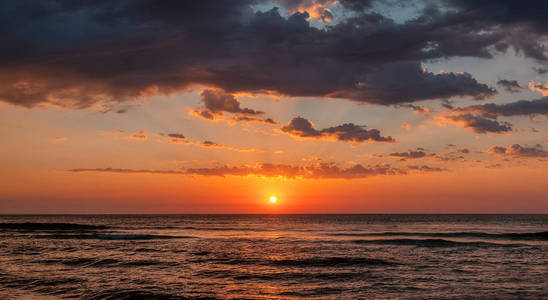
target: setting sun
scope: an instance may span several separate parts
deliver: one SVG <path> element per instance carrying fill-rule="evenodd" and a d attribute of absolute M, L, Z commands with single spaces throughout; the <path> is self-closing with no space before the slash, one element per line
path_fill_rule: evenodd
<path fill-rule="evenodd" d="M 269 199 L 270 203 L 276 203 L 277 201 L 277 197 L 275 196 L 271 196 Z"/>

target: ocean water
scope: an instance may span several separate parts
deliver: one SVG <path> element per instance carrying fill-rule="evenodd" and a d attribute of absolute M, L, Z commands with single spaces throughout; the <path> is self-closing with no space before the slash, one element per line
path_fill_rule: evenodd
<path fill-rule="evenodd" d="M 460 299 L 465 298 L 548 299 L 548 215 L 146 215 L 49 216 L 0 216 L 0 299 L 301 299 Z"/>

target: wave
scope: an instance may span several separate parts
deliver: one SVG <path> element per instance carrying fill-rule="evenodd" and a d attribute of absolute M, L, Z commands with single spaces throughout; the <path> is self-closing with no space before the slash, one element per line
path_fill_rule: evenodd
<path fill-rule="evenodd" d="M 195 262 L 209 262 L 232 265 L 264 265 L 277 266 L 300 267 L 337 267 L 365 265 L 370 266 L 380 266 L 397 265 L 397 263 L 373 258 L 347 257 L 326 257 L 322 258 L 314 258 L 292 259 L 275 259 L 271 260 L 251 259 L 229 258 L 216 258 L 197 260 L 192 261 Z"/>
<path fill-rule="evenodd" d="M 340 288 L 326 287 L 318 287 L 320 288 L 316 288 L 307 290 L 298 291 L 300 292 L 294 291 L 288 291 L 279 293 L 278 295 L 283 296 L 295 297 L 300 298 L 305 298 L 312 297 L 323 296 L 327 295 L 340 294 L 344 292 L 344 289 Z"/>
<path fill-rule="evenodd" d="M 190 236 L 176 236 L 160 235 L 138 234 L 96 234 L 97 238 L 107 240 L 139 240 L 162 239 L 169 239 L 190 238 L 194 238 Z"/>
<path fill-rule="evenodd" d="M 182 227 L 178 229 L 186 230 L 207 231 L 251 231 L 255 232 L 272 231 L 271 229 L 260 228 L 244 227 L 200 227 L 189 226 L 185 227 Z"/>
<path fill-rule="evenodd" d="M 80 230 L 89 230 L 106 229 L 109 227 L 102 225 L 76 224 L 77 223 L 43 223 L 27 222 L 22 223 L 0 223 L 0 229 L 16 230 L 35 231 L 51 231 L 55 230 L 59 231 Z"/>
<path fill-rule="evenodd" d="M 270 262 L 274 265 L 284 266 L 307 267 L 305 266 L 314 267 L 341 267 L 345 266 L 368 265 L 368 266 L 375 265 L 380 265 L 384 266 L 389 265 L 396 265 L 396 263 L 379 259 L 369 258 L 341 257 L 327 257 L 325 258 L 314 258 L 278 260 L 273 260 Z"/>
<path fill-rule="evenodd" d="M 147 266 L 162 265 L 175 266 L 179 264 L 173 262 L 164 262 L 156 260 L 132 260 L 128 261 L 120 260 L 112 258 L 99 259 L 95 258 L 72 258 L 74 259 L 54 260 L 49 260 L 39 261 L 39 263 L 48 264 L 57 264 L 76 267 L 126 267 Z"/>
<path fill-rule="evenodd" d="M 346 236 L 357 237 L 364 236 L 362 237 L 373 236 L 414 236 L 431 237 L 454 238 L 473 238 L 494 239 L 517 240 L 529 240 L 548 241 L 548 231 L 524 233 L 504 233 L 498 234 L 482 232 L 434 232 L 430 233 L 418 232 L 392 232 L 370 233 L 339 233 L 327 234 L 330 236 Z"/>
<path fill-rule="evenodd" d="M 387 245 L 415 246 L 420 247 L 460 247 L 464 246 L 479 247 L 511 247 L 528 246 L 530 245 L 518 244 L 504 244 L 485 242 L 466 242 L 454 241 L 442 239 L 409 239 L 389 239 L 367 240 L 355 240 L 351 242 L 362 244 Z"/>
<path fill-rule="evenodd" d="M 146 240 L 169 239 L 181 239 L 196 238 L 192 236 L 177 236 L 161 235 L 139 234 L 104 234 L 94 233 L 92 234 L 62 234 L 40 235 L 34 236 L 35 238 L 54 239 L 89 239 L 112 240 Z"/>
<path fill-rule="evenodd" d="M 184 296 L 167 294 L 159 292 L 148 291 L 142 290 L 108 290 L 106 291 L 95 292 L 84 296 L 82 299 L 90 300 L 109 299 L 131 300 L 136 299 L 166 300 L 184 300 L 188 299 L 199 300 L 213 300 L 219 298 L 211 297 L 204 297 Z"/>
<path fill-rule="evenodd" d="M 254 281 L 258 280 L 275 281 L 298 280 L 301 282 L 307 280 L 341 281 L 350 280 L 367 277 L 369 273 L 359 272 L 306 272 L 298 271 L 300 272 L 264 273 L 243 273 L 234 274 L 227 270 L 221 270 L 223 271 L 208 272 L 208 275 L 213 275 L 219 278 L 223 278 L 232 277 L 236 280 L 245 280 Z"/>

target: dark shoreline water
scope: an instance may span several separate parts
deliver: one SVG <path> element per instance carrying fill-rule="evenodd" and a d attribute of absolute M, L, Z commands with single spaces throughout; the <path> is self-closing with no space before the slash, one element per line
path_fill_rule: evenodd
<path fill-rule="evenodd" d="M 356 215 L 5 215 L 0 217 L 0 299 L 81 299 L 316 299 L 401 298 L 428 299 L 488 298 L 547 299 L 548 289 L 548 215 Z"/>

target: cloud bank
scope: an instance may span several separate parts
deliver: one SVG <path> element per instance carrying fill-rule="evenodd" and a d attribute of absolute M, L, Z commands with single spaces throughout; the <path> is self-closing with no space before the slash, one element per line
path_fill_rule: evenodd
<path fill-rule="evenodd" d="M 16 0 L 4 2 L 0 15 L 3 42 L 0 48 L 0 100 L 27 107 L 47 105 L 75 108 L 85 108 L 101 103 L 117 103 L 157 95 L 170 95 L 197 85 L 219 88 L 228 93 L 271 93 L 290 96 L 332 97 L 385 105 L 454 97 L 489 98 L 497 92 L 468 73 L 448 72 L 436 74 L 422 68 L 423 61 L 456 57 L 492 58 L 496 54 L 511 49 L 539 63 L 539 68 L 546 68 L 548 48 L 541 42 L 548 34 L 546 16 L 548 11 L 546 1 L 535 1 L 525 4 L 513 1 L 471 1 L 465 0 L 425 1 L 417 14 L 405 20 L 396 20 L 373 9 L 376 1 L 287 1 L 246 0 L 160 1 L 143 0 L 127 1 L 75 1 L 55 0 L 43 1 Z M 209 114 L 219 108 L 252 115 L 258 113 L 233 106 L 219 107 L 212 100 Z M 337 4 L 341 13 L 337 17 L 326 7 Z M 329 23 L 326 27 L 314 26 L 311 17 Z M 223 103 L 235 103 L 230 99 L 223 99 Z M 261 5 L 272 8 L 258 10 Z M 279 7 L 290 13 L 286 16 Z M 404 6 L 414 3 L 399 3 Z"/>

